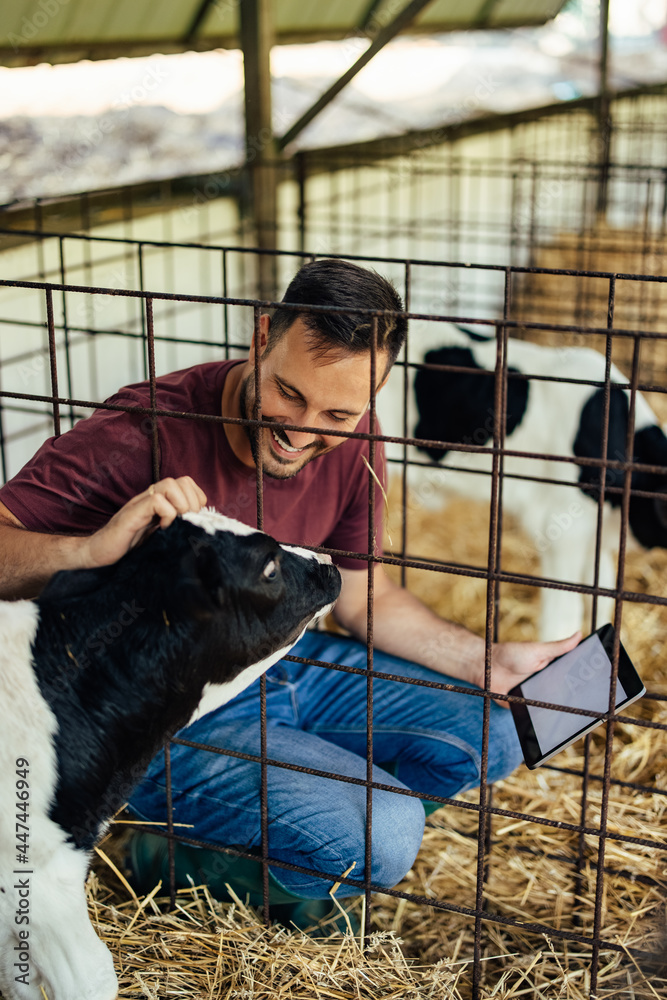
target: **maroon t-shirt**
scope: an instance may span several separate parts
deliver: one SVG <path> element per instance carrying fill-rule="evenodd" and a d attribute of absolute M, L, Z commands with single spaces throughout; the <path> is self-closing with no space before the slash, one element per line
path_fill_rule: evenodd
<path fill-rule="evenodd" d="M 31 531 L 86 535 L 98 529 L 128 500 L 147 489 L 151 481 L 151 420 L 148 415 L 97 409 L 62 436 L 49 438 L 23 469 L 0 490 L 0 501 Z M 264 479 L 264 529 L 282 542 L 368 553 L 368 471 L 361 455 L 368 457 L 368 441 L 349 438 L 331 452 L 313 459 L 291 480 Z M 159 478 L 189 475 L 204 490 L 210 507 L 256 527 L 256 474 L 234 456 L 221 422 L 158 416 Z M 222 389 L 227 372 L 238 360 L 203 364 L 164 376 L 157 379 L 157 408 L 176 412 L 220 415 Z M 122 388 L 106 402 L 132 406 L 150 407 L 149 383 L 143 382 Z M 376 486 L 375 538 L 378 547 L 382 538 L 383 500 Z M 384 486 L 386 479 L 383 448 L 376 444 L 376 471 Z M 339 556 L 334 561 L 349 569 L 365 569 L 366 562 Z M 369 414 L 364 415 L 356 430 L 369 432 Z"/>

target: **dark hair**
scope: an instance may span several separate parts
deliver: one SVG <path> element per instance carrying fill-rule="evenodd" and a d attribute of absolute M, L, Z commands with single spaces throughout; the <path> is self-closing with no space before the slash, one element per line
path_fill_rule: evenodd
<path fill-rule="evenodd" d="M 267 350 L 271 350 L 297 318 L 301 319 L 312 333 L 315 349 L 323 355 L 332 350 L 359 352 L 370 350 L 373 327 L 373 316 L 356 314 L 354 309 L 384 310 L 403 313 L 403 303 L 392 283 L 374 271 L 343 260 L 333 259 L 322 259 L 303 265 L 291 281 L 283 297 L 282 302 L 305 307 L 301 309 L 290 309 L 278 306 L 273 314 L 268 337 Z M 404 315 L 379 315 L 377 319 L 377 348 L 389 354 L 388 370 L 396 360 L 407 333 L 407 322 Z M 315 312 L 307 308 L 313 306 L 333 306 L 350 311 L 337 313 Z"/>

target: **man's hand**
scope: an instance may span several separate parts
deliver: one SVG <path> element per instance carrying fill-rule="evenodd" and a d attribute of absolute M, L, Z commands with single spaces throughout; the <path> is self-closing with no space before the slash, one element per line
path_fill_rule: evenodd
<path fill-rule="evenodd" d="M 175 479 L 166 477 L 126 503 L 103 527 L 83 541 L 80 551 L 80 568 L 92 568 L 113 563 L 141 542 L 150 532 L 158 527 L 163 529 L 169 526 L 178 514 L 183 514 L 189 511 L 198 512 L 206 503 L 206 496 L 189 475 Z"/>
<path fill-rule="evenodd" d="M 71 536 L 29 531 L 0 501 L 0 599 L 35 598 L 52 575 L 60 570 L 86 569 L 114 563 L 157 527 L 166 528 L 178 514 L 199 511 L 206 502 L 206 496 L 189 476 L 165 479 L 128 501 L 105 526 L 90 536 Z"/>
<path fill-rule="evenodd" d="M 492 651 L 491 690 L 497 693 L 507 693 L 514 687 L 558 657 L 570 651 L 581 641 L 582 635 L 580 631 L 566 639 L 548 642 L 508 642 L 495 644 Z M 483 671 L 481 677 L 475 680 L 479 687 L 484 687 Z M 509 707 L 506 702 L 496 702 L 504 707 Z"/>

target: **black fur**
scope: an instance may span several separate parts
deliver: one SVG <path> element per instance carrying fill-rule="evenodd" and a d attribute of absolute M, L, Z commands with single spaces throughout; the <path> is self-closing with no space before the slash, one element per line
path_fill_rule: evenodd
<path fill-rule="evenodd" d="M 578 431 L 573 444 L 574 455 L 578 457 L 602 458 L 602 432 L 604 412 L 604 391 L 600 389 L 592 394 L 582 409 Z M 607 460 L 625 461 L 628 420 L 628 402 L 625 393 L 619 388 L 611 386 L 610 398 L 607 452 Z M 593 488 L 583 491 L 595 501 L 599 499 L 600 492 L 601 470 L 591 466 L 581 466 L 579 476 L 579 483 Z M 605 469 L 605 491 L 610 487 L 623 488 L 624 472 L 618 469 Z M 614 508 L 621 505 L 621 492 L 606 493 L 605 497 Z"/>
<path fill-rule="evenodd" d="M 292 642 L 317 611 L 337 598 L 341 580 L 336 568 L 282 550 L 271 537 L 258 533 L 238 536 L 224 530 L 209 536 L 203 529 L 179 518 L 166 531 L 156 531 L 147 542 L 113 565 L 90 571 L 67 571 L 56 574 L 38 599 L 39 625 L 33 648 L 36 675 L 41 692 L 59 721 L 56 742 L 58 781 L 51 814 L 79 848 L 91 849 L 105 820 L 126 800 L 160 746 L 190 719 L 207 682 L 222 683 Z M 267 579 L 262 571 L 272 559 L 279 565 L 274 579 Z"/>
<path fill-rule="evenodd" d="M 495 372 L 475 373 L 483 370 L 476 362 L 470 348 L 444 347 L 425 354 L 424 363 L 470 368 L 477 371 L 465 372 L 449 372 L 418 369 L 415 379 L 415 395 L 420 418 L 415 429 L 415 437 L 445 442 L 484 445 L 493 437 L 495 402 Z M 506 434 L 510 434 L 520 425 L 528 405 L 529 385 L 527 380 L 509 378 L 507 384 L 507 401 Z M 422 448 L 436 462 L 444 457 L 448 448 Z M 517 369 L 509 367 L 507 372 L 518 374 Z"/>
<path fill-rule="evenodd" d="M 667 547 L 667 439 L 660 427 L 654 425 L 645 428 L 634 434 L 634 460 L 646 464 L 664 467 L 664 473 L 634 472 L 632 478 L 633 493 L 630 500 L 629 520 L 633 532 L 638 541 L 647 548 L 656 546 Z M 661 494 L 653 498 L 634 496 L 636 490 Z"/>
<path fill-rule="evenodd" d="M 647 548 L 656 546 L 667 547 L 667 439 L 659 426 L 653 425 L 634 433 L 633 460 L 640 463 L 664 467 L 664 474 L 636 471 L 632 473 L 629 519 L 630 527 L 636 539 Z M 573 447 L 574 454 L 579 457 L 601 458 L 602 454 L 602 429 L 604 413 L 604 390 L 598 389 L 587 401 L 582 410 L 579 428 Z M 611 386 L 607 458 L 616 461 L 626 461 L 629 406 L 627 395 L 619 388 Z M 605 489 L 615 487 L 619 492 L 605 492 L 605 498 L 613 508 L 621 506 L 625 474 L 621 469 L 606 469 L 605 474 Z M 593 467 L 580 467 L 579 483 L 590 487 L 584 491 L 597 502 L 600 494 L 601 470 Z M 663 495 L 651 498 L 636 496 L 636 491 L 650 492 Z"/>

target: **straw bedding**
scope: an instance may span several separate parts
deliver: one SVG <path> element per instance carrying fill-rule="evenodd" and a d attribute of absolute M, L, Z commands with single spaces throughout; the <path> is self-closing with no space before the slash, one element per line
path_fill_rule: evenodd
<path fill-rule="evenodd" d="M 170 913 L 163 886 L 138 900 L 122 873 L 126 828 L 118 825 L 103 843 L 88 883 L 90 912 L 96 928 L 113 952 L 124 998 L 214 998 L 260 1000 L 400 1000 L 466 1000 L 471 996 L 474 917 L 377 894 L 370 919 L 370 947 L 362 952 L 359 936 L 327 925 L 318 939 L 275 925 L 268 929 L 243 901 L 221 905 L 202 886 L 179 892 L 176 910 Z M 525 820 L 494 816 L 484 906 L 489 914 L 543 924 L 555 933 L 544 935 L 485 919 L 482 932 L 482 997 L 504 999 L 589 1000 L 591 945 L 558 938 L 558 932 L 593 933 L 599 838 L 584 836 L 581 868 L 577 875 L 578 834 Z M 604 941 L 653 954 L 653 962 L 635 960 L 629 951 L 601 947 L 597 997 L 667 998 L 667 731 L 616 724 L 611 778 L 643 785 L 641 792 L 615 784 L 610 790 L 607 831 L 652 841 L 652 848 L 607 839 L 601 915 Z M 457 906 L 474 908 L 476 895 L 478 813 L 451 806 L 430 816 L 419 857 L 398 889 Z M 465 500 L 437 513 L 410 506 L 407 547 L 410 555 L 486 565 L 489 521 L 485 508 Z M 636 235 L 600 230 L 589 237 L 564 234 L 557 246 L 537 251 L 535 265 L 646 273 L 664 272 L 661 247 L 640 250 Z M 543 276 L 517 283 L 514 301 L 515 315 L 542 322 L 606 324 L 607 282 L 594 279 L 574 290 L 574 279 Z M 581 778 L 545 768 L 532 772 L 523 767 L 494 788 L 492 806 L 577 825 L 581 822 Z M 667 695 L 667 608 L 631 603 L 623 608 L 623 640 L 651 693 Z M 441 573 L 408 570 L 407 586 L 438 613 L 484 634 L 486 581 Z M 667 285 L 651 285 L 647 294 L 626 283 L 617 300 L 616 326 L 665 330 Z M 528 586 L 506 585 L 500 595 L 500 638 L 521 640 L 536 639 L 539 591 Z M 652 594 L 665 593 L 667 551 L 629 555 L 625 583 L 629 589 Z M 504 518 L 501 562 L 506 570 L 539 574 L 539 566 L 511 519 Z M 663 384 L 667 349 L 663 343 L 643 346 L 641 380 Z M 667 702 L 644 699 L 625 713 L 667 725 Z M 601 781 L 590 781 L 585 824 L 599 828 L 602 804 Z M 590 774 L 603 775 L 606 729 L 591 736 Z M 389 535 L 400 539 L 400 492 L 395 486 L 389 493 Z M 553 761 L 576 772 L 584 766 L 581 741 Z M 613 359 L 629 375 L 629 349 L 619 341 Z M 655 393 L 650 402 L 664 420 L 667 416 L 667 397 Z M 363 924 L 362 903 L 347 901 L 346 906 Z M 564 347 L 590 338 L 572 335 L 556 339 Z M 461 796 L 462 803 L 479 803 L 478 791 Z M 554 343 L 555 336 L 526 333 L 529 338 Z M 604 351 L 604 341 L 590 344 Z"/>
<path fill-rule="evenodd" d="M 219 904 L 201 887 L 179 893 L 175 913 L 157 893 L 137 901 L 100 856 L 89 883 L 91 914 L 120 969 L 121 997 L 284 998 L 370 998 L 470 998 L 475 918 L 383 895 L 375 895 L 371 921 L 371 947 L 363 954 L 358 937 L 325 927 L 328 937 L 314 938 L 275 925 L 267 929 L 244 903 Z M 517 997 L 582 1000 L 590 995 L 591 946 L 557 938 L 558 931 L 592 934 L 598 853 L 598 838 L 586 835 L 580 877 L 576 878 L 578 835 L 530 821 L 495 816 L 484 906 L 492 914 L 546 925 L 556 933 L 545 936 L 485 919 L 482 939 L 483 997 L 505 999 Z M 598 997 L 667 997 L 667 979 L 658 959 L 665 958 L 665 902 L 667 898 L 667 794 L 667 736 L 667 732 L 619 724 L 615 728 L 612 778 L 646 785 L 645 792 L 612 786 L 607 830 L 652 841 L 655 849 L 607 840 L 602 911 L 603 938 L 624 948 L 654 953 L 655 964 L 639 963 L 626 952 L 601 948 Z M 475 906 L 478 814 L 455 806 L 439 810 L 429 818 L 421 852 L 399 889 L 463 907 Z M 407 543 L 411 555 L 432 555 L 467 563 L 485 563 L 488 523 L 484 509 L 459 500 L 440 513 L 411 508 Z M 524 766 L 494 789 L 493 806 L 575 824 L 580 823 L 581 779 L 543 768 L 531 773 Z M 663 651 L 667 629 L 667 609 L 636 604 L 623 607 L 623 640 L 651 692 L 667 694 L 667 668 Z M 408 586 L 439 613 L 484 632 L 485 581 L 421 571 L 408 571 Z M 501 638 L 535 638 L 538 594 L 533 587 L 506 587 L 501 594 Z M 629 560 L 625 584 L 642 592 L 663 593 L 667 554 L 656 550 Z M 503 564 L 508 570 L 539 571 L 530 561 L 518 530 L 506 520 L 503 543 Z M 667 724 L 667 703 L 644 700 L 627 712 Z M 585 823 L 594 829 L 600 824 L 601 783 L 590 782 Z M 604 728 L 591 737 L 591 775 L 603 774 Z M 583 766 L 581 741 L 554 761 L 575 771 Z M 390 491 L 390 535 L 399 538 L 399 490 Z M 119 833 L 114 833 L 101 849 L 123 867 Z M 463 802 L 478 803 L 477 791 L 462 795 Z M 361 916 L 360 901 L 345 904 Z"/>

